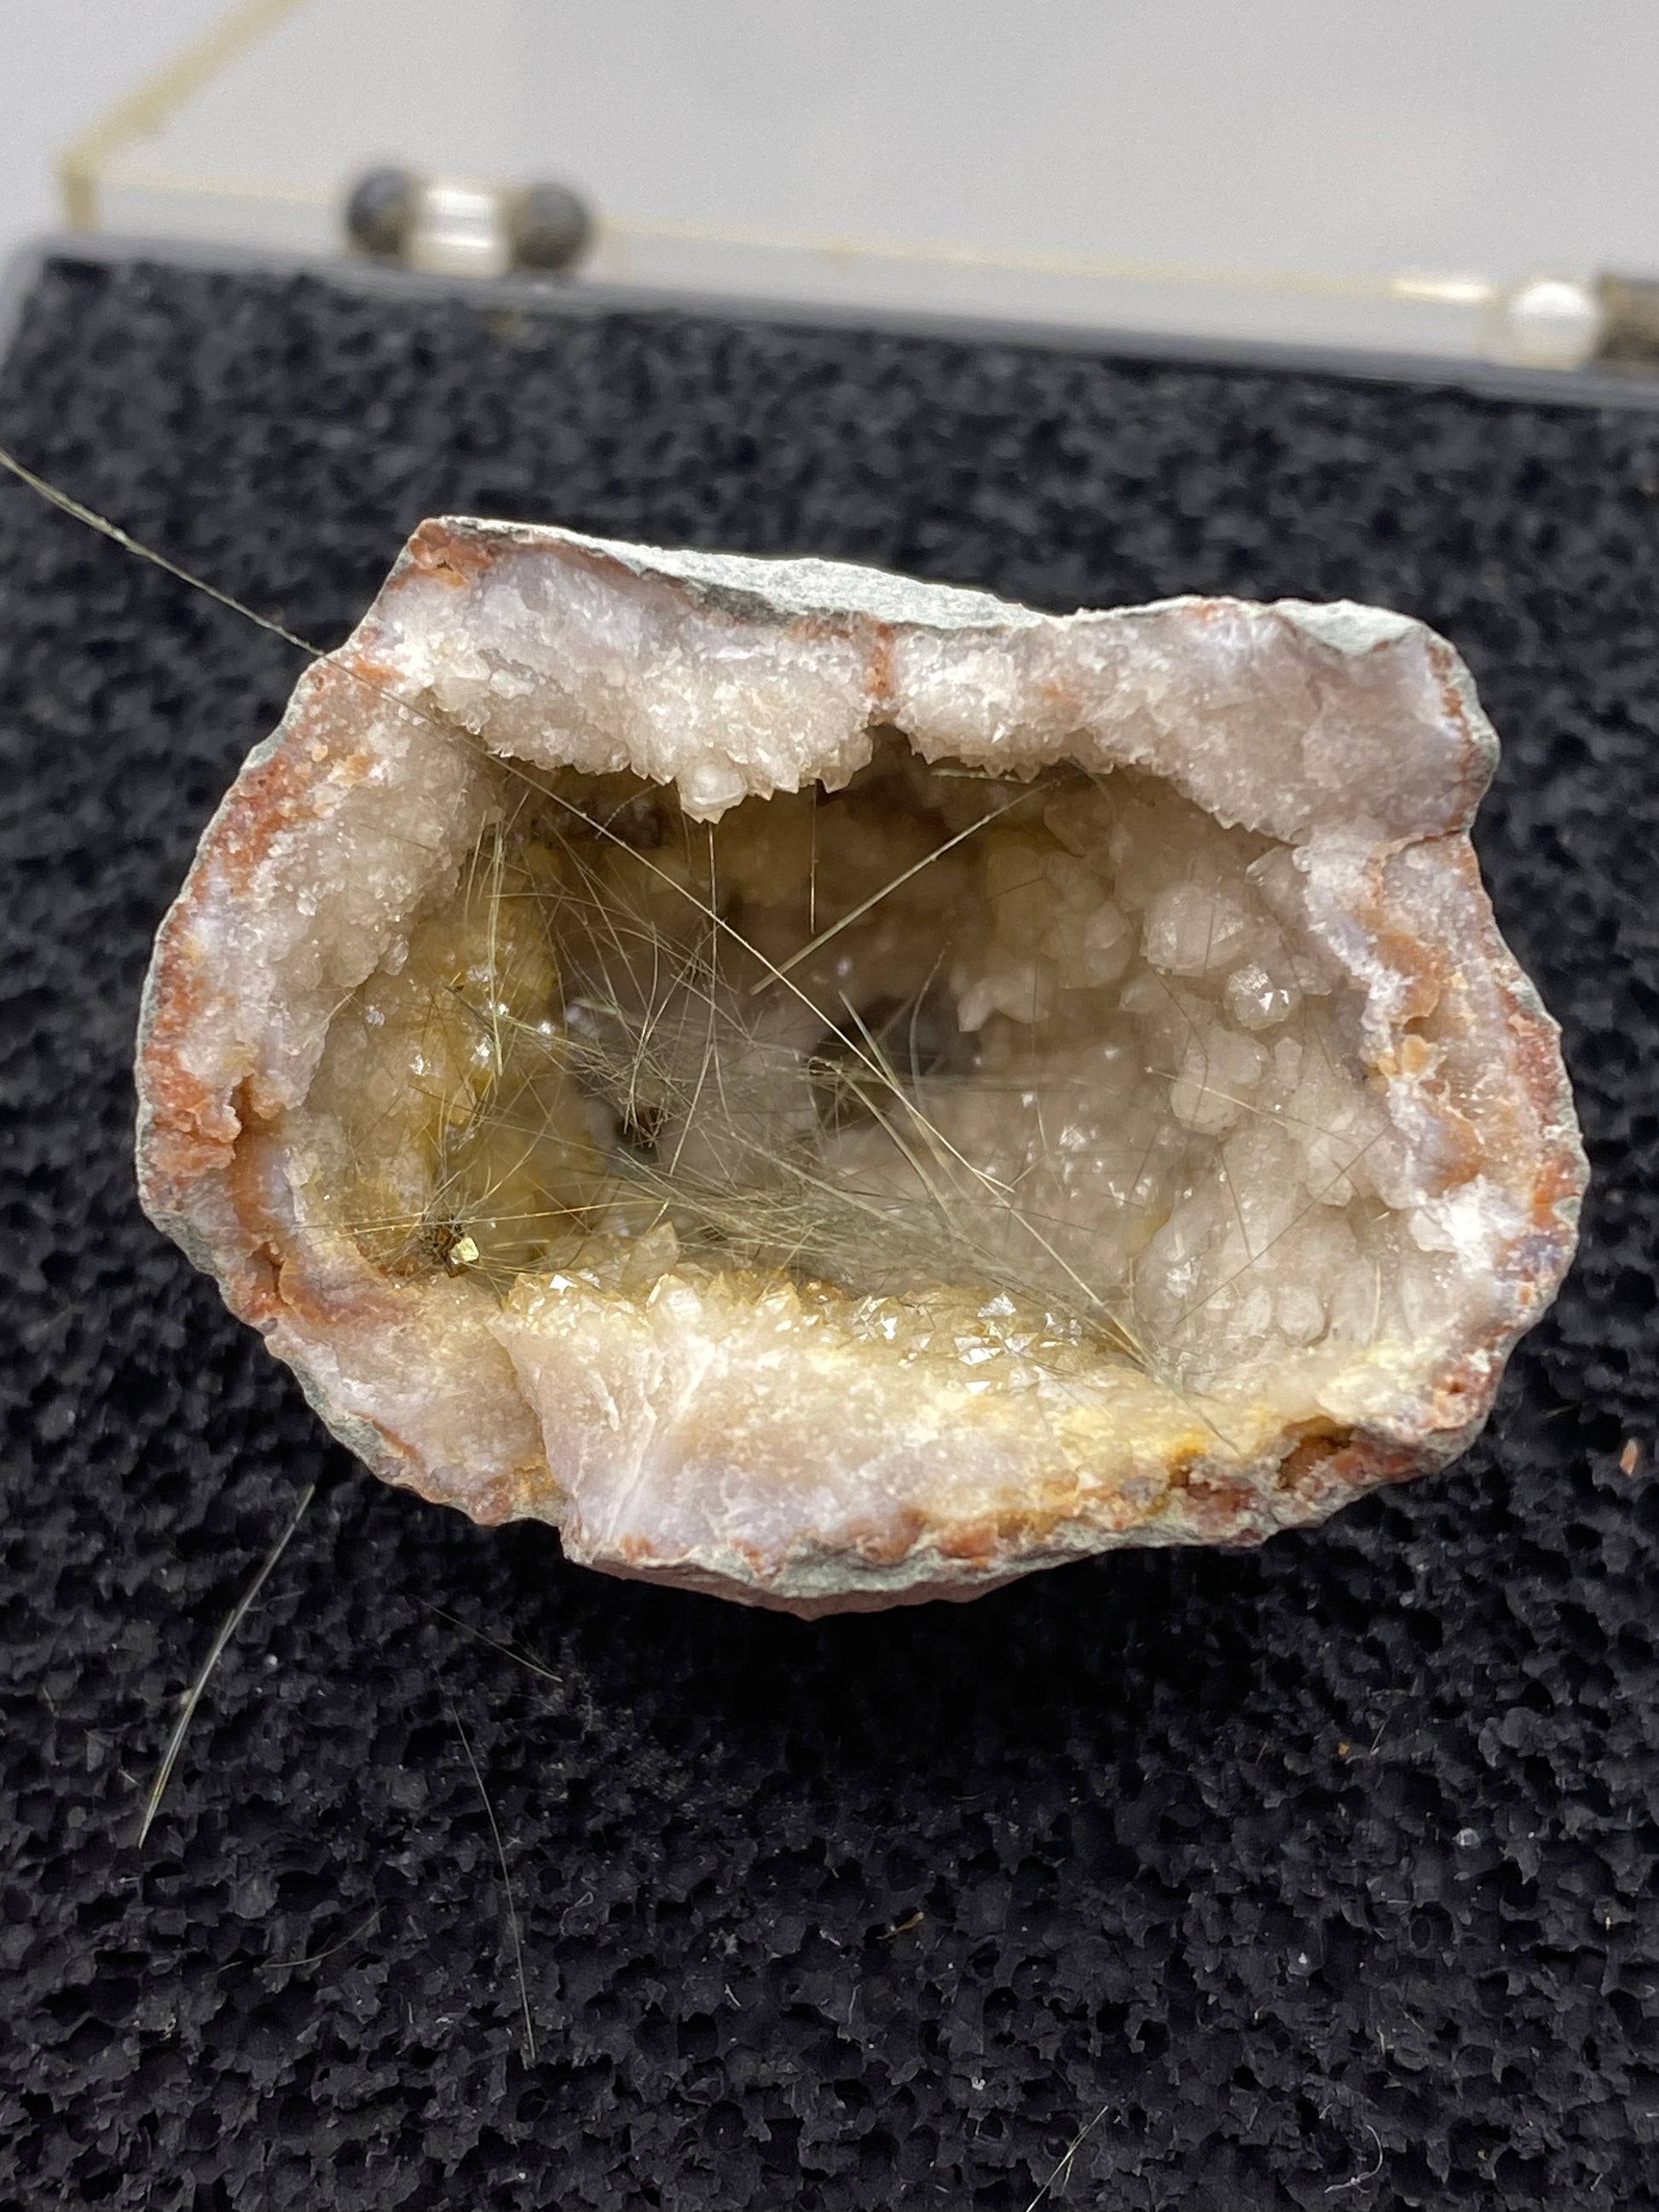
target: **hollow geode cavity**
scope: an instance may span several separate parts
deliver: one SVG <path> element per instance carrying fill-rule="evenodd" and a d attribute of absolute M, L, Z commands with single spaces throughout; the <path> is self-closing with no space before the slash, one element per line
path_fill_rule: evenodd
<path fill-rule="evenodd" d="M 1553 1025 L 1498 935 L 1466 832 L 1497 750 L 1459 657 L 1419 623 L 1363 606 L 1189 599 L 1063 618 L 847 565 L 660 552 L 523 526 L 447 519 L 422 525 L 352 640 L 303 676 L 281 726 L 239 775 L 159 935 L 140 1033 L 139 1156 L 143 1202 L 289 1365 L 326 1425 L 380 1474 L 484 1520 L 544 1518 L 581 1563 L 807 1614 L 978 1593 L 1035 1569 L 1123 1544 L 1249 1543 L 1450 1458 L 1480 1428 L 1510 1346 L 1547 1304 L 1571 1256 L 1585 1170 Z"/>

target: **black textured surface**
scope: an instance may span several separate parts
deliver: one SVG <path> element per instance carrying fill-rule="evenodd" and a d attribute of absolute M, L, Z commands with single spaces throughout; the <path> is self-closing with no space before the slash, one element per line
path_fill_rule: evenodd
<path fill-rule="evenodd" d="M 1024 2207 L 1086 2125 L 1054 2202 L 1111 2208 L 1646 2206 L 1659 2154 L 1659 1805 L 1654 1433 L 1655 719 L 1659 700 L 1659 421 L 1378 386 L 672 317 L 508 318 L 269 276 L 56 265 L 31 297 L 0 391 L 0 436 L 39 469 L 221 586 L 327 644 L 344 633 L 414 522 L 442 508 L 520 515 L 672 543 L 845 555 L 1066 607 L 1206 589 L 1372 599 L 1426 617 L 1469 655 L 1507 747 L 1480 838 L 1502 922 L 1563 1020 L 1596 1173 L 1583 1256 L 1558 1310 L 1517 1355 L 1488 1439 L 1454 1470 L 1249 1556 L 1120 1555 L 957 1607 L 805 1626 L 568 1571 L 546 1531 L 486 1532 L 379 1486 L 323 1442 L 284 1376 L 136 1212 L 128 1163 L 130 1032 L 149 936 L 211 805 L 298 672 L 291 651 L 0 483 L 0 836 L 4 879 L 0 1316 L 5 1450 L 0 2208 L 767 2207 Z M 325 1486 L 211 1680 L 148 1847 L 132 1832 L 181 1688 L 310 1477 Z M 468 1743 L 504 1838 L 538 2051 L 527 2064 L 501 1876 Z"/>

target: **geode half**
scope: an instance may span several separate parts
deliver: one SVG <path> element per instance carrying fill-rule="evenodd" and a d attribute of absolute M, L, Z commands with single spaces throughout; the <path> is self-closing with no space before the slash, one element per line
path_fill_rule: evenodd
<path fill-rule="evenodd" d="M 807 1614 L 978 1593 L 1039 1567 L 1124 1544 L 1251 1542 L 1450 1458 L 1486 1417 L 1507 1352 L 1549 1301 L 1571 1257 L 1585 1170 L 1554 1027 L 1498 934 L 1466 832 L 1497 750 L 1457 654 L 1417 622 L 1360 606 L 1192 599 L 1063 618 L 847 565 L 660 552 L 519 525 L 444 519 L 422 525 L 349 642 L 305 674 L 280 727 L 238 776 L 157 939 L 137 1061 L 142 1200 L 295 1371 L 323 1420 L 379 1474 L 486 1521 L 547 1519 L 576 1561 Z"/>

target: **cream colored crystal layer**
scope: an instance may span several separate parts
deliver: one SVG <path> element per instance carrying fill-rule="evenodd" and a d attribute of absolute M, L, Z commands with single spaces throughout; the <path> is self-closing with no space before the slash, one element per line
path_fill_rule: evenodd
<path fill-rule="evenodd" d="M 325 1421 L 379 1471 L 486 1519 L 546 1517 L 579 1560 L 807 1613 L 975 1592 L 1059 1559 L 1126 1542 L 1249 1541 L 1449 1457 L 1479 1428 L 1513 1339 L 1543 1310 L 1570 1256 L 1583 1170 L 1553 1026 L 1496 934 L 1465 832 L 1496 748 L 1452 649 L 1417 624 L 1370 609 L 1194 601 L 1062 619 L 840 565 L 661 554 L 521 526 L 426 524 L 352 641 L 304 678 L 282 727 L 240 776 L 159 939 L 140 1051 L 140 1177 L 146 1204 L 294 1367 Z"/>

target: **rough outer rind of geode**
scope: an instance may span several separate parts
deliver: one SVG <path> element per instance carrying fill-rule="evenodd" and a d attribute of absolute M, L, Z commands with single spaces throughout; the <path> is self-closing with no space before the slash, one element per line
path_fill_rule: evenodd
<path fill-rule="evenodd" d="M 377 1473 L 489 1523 L 526 1515 L 554 1522 L 577 1561 L 807 1614 L 976 1594 L 1041 1567 L 1124 1544 L 1251 1543 L 1450 1459 L 1479 1431 L 1512 1344 L 1547 1306 L 1571 1255 L 1585 1170 L 1553 1024 L 1497 933 L 1466 831 L 1496 761 L 1496 744 L 1455 650 L 1415 621 L 1360 606 L 1194 599 L 1060 617 L 842 564 L 662 552 L 537 527 L 452 518 L 422 525 L 353 638 L 303 676 L 281 726 L 238 775 L 160 933 L 140 1028 L 138 1157 L 143 1204 L 292 1368 L 324 1422 Z M 463 1273 L 396 1279 L 376 1267 L 319 1200 L 302 1138 L 307 1096 L 341 1000 L 404 958 L 413 920 L 449 895 L 487 820 L 491 759 L 672 781 L 687 817 L 712 822 L 745 797 L 845 785 L 885 726 L 921 755 L 1008 777 L 1062 761 L 1154 775 L 1214 817 L 1286 848 L 1301 930 L 1340 980 L 1356 1080 L 1385 1108 L 1394 1216 L 1441 1269 L 1419 1320 L 1329 1357 L 1207 1376 L 1194 1394 L 1125 1365 L 1000 1398 L 946 1359 L 901 1367 L 821 1313 L 806 1330 L 787 1285 L 663 1276 L 645 1296 L 554 1276 L 510 1302 Z"/>

